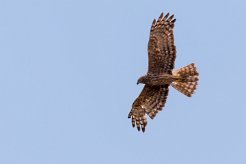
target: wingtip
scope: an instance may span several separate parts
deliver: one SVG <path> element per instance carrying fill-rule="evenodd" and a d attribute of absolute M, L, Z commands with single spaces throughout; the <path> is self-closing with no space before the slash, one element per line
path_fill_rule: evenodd
<path fill-rule="evenodd" d="M 159 19 L 163 18 L 164 13 L 162 12 L 159 17 Z"/>
<path fill-rule="evenodd" d="M 174 14 L 172 14 L 169 18 L 169 20 L 172 20 L 174 18 Z"/>
<path fill-rule="evenodd" d="M 163 19 L 167 19 L 169 15 L 169 11 L 164 17 Z"/>
<path fill-rule="evenodd" d="M 142 127 L 142 131 L 144 134 L 145 131 L 145 127 Z"/>
<path fill-rule="evenodd" d="M 155 25 L 156 21 L 156 19 L 154 19 L 152 23 L 152 26 Z"/>
<path fill-rule="evenodd" d="M 129 112 L 128 117 L 129 118 L 131 118 L 132 114 L 133 113 Z"/>

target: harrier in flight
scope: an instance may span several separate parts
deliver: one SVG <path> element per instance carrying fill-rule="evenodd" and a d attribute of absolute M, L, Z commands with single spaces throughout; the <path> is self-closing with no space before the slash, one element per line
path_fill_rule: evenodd
<path fill-rule="evenodd" d="M 141 93 L 133 103 L 132 108 L 127 118 L 132 118 L 132 125 L 133 127 L 137 126 L 138 131 L 142 130 L 144 133 L 147 123 L 147 118 L 146 113 L 153 120 L 158 112 L 162 110 L 166 102 L 170 85 L 186 96 L 191 97 L 195 90 L 197 86 L 199 78 L 199 74 L 197 71 L 194 63 L 188 65 L 182 68 L 173 71 L 176 55 L 176 48 L 174 42 L 174 35 L 173 31 L 175 22 L 174 15 L 169 16 L 169 12 L 165 16 L 162 12 L 157 21 L 154 19 L 151 27 L 149 40 L 148 45 L 148 70 L 147 74 L 143 76 L 138 79 L 137 84 L 141 83 L 145 85 Z"/>

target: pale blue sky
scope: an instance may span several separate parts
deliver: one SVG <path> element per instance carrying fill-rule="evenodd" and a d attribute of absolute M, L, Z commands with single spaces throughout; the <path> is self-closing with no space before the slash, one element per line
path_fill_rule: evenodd
<path fill-rule="evenodd" d="M 161 0 L 148 1 L 144 0 L 139 1 L 126 0 L 122 1 L 104 0 L 99 1 L 65 0 L 0 0 L 0 164 L 128 164 L 135 163 L 148 164 L 152 163 L 159 164 L 246 164 L 246 107 L 245 103 L 246 81 L 246 2 L 242 0 L 209 0 L 205 1 L 189 0 L 184 1 L 176 0 L 169 1 Z M 187 98 L 172 88 L 165 108 L 154 120 L 150 120 L 145 133 L 140 133 L 131 127 L 131 121 L 127 117 L 133 101 L 139 94 L 143 86 L 136 84 L 137 79 L 147 71 L 147 48 L 150 26 L 154 18 L 158 17 L 162 11 L 174 13 L 177 20 L 175 26 L 175 40 L 177 48 L 176 68 L 195 62 L 199 68 L 201 79 L 197 93 L 191 98 Z"/>

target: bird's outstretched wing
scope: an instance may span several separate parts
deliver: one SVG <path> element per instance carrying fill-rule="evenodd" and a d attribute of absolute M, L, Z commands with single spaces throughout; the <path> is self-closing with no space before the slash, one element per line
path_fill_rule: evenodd
<path fill-rule="evenodd" d="M 174 14 L 169 17 L 169 13 L 167 13 L 164 17 L 164 14 L 162 13 L 156 22 L 155 18 L 152 24 L 150 32 L 150 36 L 148 44 L 148 61 L 149 59 L 148 68 L 148 73 L 153 74 L 158 74 L 167 73 L 171 74 L 173 67 L 174 69 L 174 64 L 176 56 L 176 48 L 174 44 L 174 39 L 173 30 L 176 19 L 174 19 Z"/>
<path fill-rule="evenodd" d="M 128 116 L 128 118 L 132 118 L 132 125 L 134 128 L 136 124 L 139 131 L 141 128 L 144 133 L 145 129 L 145 128 L 147 124 L 147 119 L 146 114 L 152 119 L 155 117 L 159 110 L 160 111 L 161 111 L 165 104 L 169 90 L 168 89 L 169 85 L 155 86 L 145 85 L 142 91 L 138 97 L 134 102 L 132 106 L 132 108 Z"/>

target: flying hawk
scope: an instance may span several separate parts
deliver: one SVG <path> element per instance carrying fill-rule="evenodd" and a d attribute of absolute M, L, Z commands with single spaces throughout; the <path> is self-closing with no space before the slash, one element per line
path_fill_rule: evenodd
<path fill-rule="evenodd" d="M 146 113 L 152 120 L 160 110 L 161 111 L 165 104 L 167 98 L 170 85 L 185 95 L 191 97 L 195 90 L 197 86 L 199 78 L 199 74 L 197 71 L 194 63 L 188 65 L 182 68 L 173 71 L 176 55 L 176 48 L 174 44 L 174 33 L 173 35 L 174 24 L 176 20 L 172 14 L 169 18 L 169 12 L 165 16 L 162 12 L 157 21 L 154 18 L 151 28 L 150 32 L 150 36 L 148 44 L 148 70 L 147 74 L 143 76 L 138 79 L 137 84 L 141 83 L 145 85 L 142 91 L 138 97 L 133 103 L 132 108 L 127 118 L 132 118 L 132 125 L 134 128 L 136 124 L 139 132 L 141 128 L 144 133 L 147 123 L 147 118 Z"/>

